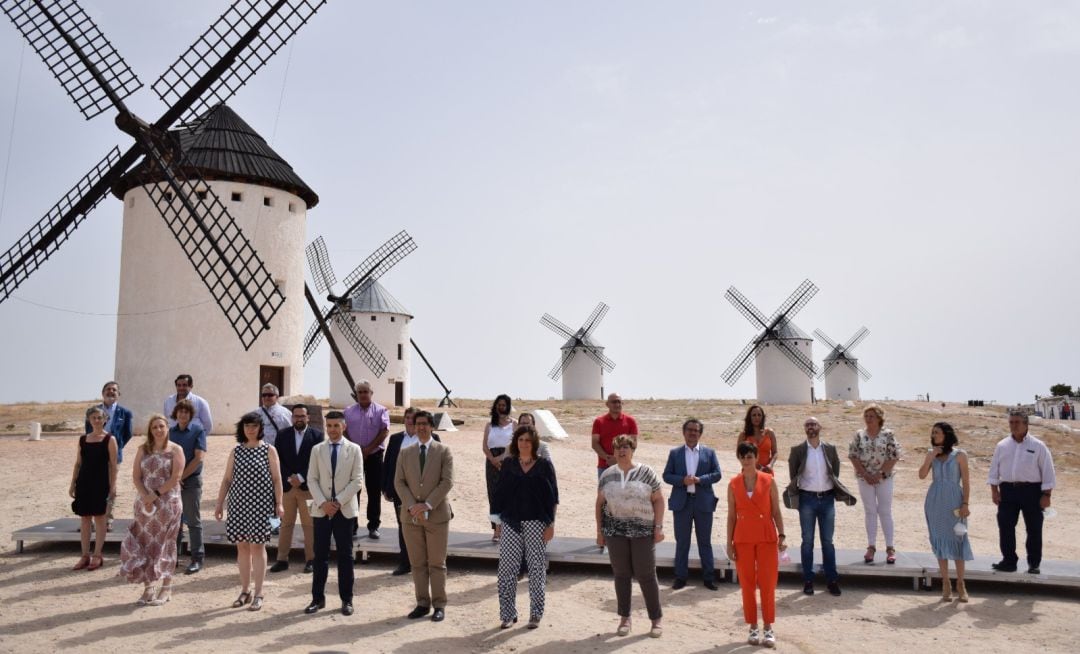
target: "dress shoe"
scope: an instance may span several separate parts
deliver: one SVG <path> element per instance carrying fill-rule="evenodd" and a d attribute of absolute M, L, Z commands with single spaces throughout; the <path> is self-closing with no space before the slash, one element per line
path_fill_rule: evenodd
<path fill-rule="evenodd" d="M 1037 566 L 1030 566 L 1027 571 L 1028 574 L 1037 575 L 1041 574 L 1040 568 Z"/>
<path fill-rule="evenodd" d="M 351 616 L 354 612 L 353 604 L 350 600 L 349 602 L 343 602 L 341 607 L 341 611 L 342 615 L 347 616 Z"/>
<path fill-rule="evenodd" d="M 309 574 L 313 573 L 314 561 L 307 561 L 303 570 L 304 574 Z"/>
<path fill-rule="evenodd" d="M 707 589 L 711 591 L 718 591 L 719 589 L 715 582 L 710 580 L 703 581 L 703 586 Z"/>
<path fill-rule="evenodd" d="M 445 612 L 443 608 L 435 608 L 431 620 L 434 622 L 440 622 L 444 620 L 445 616 Z"/>
<path fill-rule="evenodd" d="M 671 587 L 674 590 L 678 590 L 684 588 L 687 584 L 686 580 L 681 578 L 676 578 L 673 583 Z"/>
<path fill-rule="evenodd" d="M 381 535 L 380 532 L 377 528 L 375 529 L 368 529 L 368 537 L 373 540 L 379 540 Z"/>
<path fill-rule="evenodd" d="M 400 576 L 412 573 L 411 572 L 411 567 L 407 566 L 399 566 L 392 571 L 392 576 Z"/>
<path fill-rule="evenodd" d="M 814 585 L 812 581 L 804 583 L 803 594 L 810 596 L 814 595 L 815 590 Z"/>
<path fill-rule="evenodd" d="M 410 619 L 416 619 L 421 618 L 425 616 L 432 611 L 431 610 L 430 607 L 422 606 L 417 606 L 406 616 Z"/>
<path fill-rule="evenodd" d="M 202 561 L 198 559 L 193 559 L 185 569 L 185 574 L 189 575 L 197 573 L 202 569 L 203 565 Z"/>
<path fill-rule="evenodd" d="M 286 561 L 277 561 L 268 569 L 272 573 L 281 572 L 287 570 L 289 567 L 289 563 Z"/>
<path fill-rule="evenodd" d="M 1014 572 L 1018 569 L 1015 563 L 1008 563 L 1004 561 L 1000 561 L 1002 562 L 992 564 L 992 568 L 996 571 L 1003 572 Z"/>
<path fill-rule="evenodd" d="M 834 596 L 841 596 L 842 592 L 837 581 L 833 581 L 828 583 L 827 587 L 830 594 Z"/>
<path fill-rule="evenodd" d="M 325 608 L 325 599 L 320 600 L 313 600 L 304 610 L 304 614 L 314 614 L 319 610 Z"/>

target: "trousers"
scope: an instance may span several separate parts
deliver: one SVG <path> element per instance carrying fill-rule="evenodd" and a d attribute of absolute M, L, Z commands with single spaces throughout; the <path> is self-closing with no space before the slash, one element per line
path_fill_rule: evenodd
<path fill-rule="evenodd" d="M 773 624 L 775 620 L 775 593 L 778 580 L 779 557 L 777 542 L 759 542 L 757 543 L 735 543 L 736 557 L 736 569 L 742 594 L 744 617 L 747 624 L 757 624 L 757 593 L 760 588 L 762 620 L 766 624 Z"/>

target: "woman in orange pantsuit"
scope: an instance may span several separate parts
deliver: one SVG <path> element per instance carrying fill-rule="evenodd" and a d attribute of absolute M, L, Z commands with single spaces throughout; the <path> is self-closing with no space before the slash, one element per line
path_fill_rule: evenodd
<path fill-rule="evenodd" d="M 778 489 L 771 474 L 758 470 L 758 447 L 749 441 L 738 444 L 737 454 L 742 471 L 730 481 L 728 491 L 727 547 L 729 558 L 735 561 L 741 589 L 745 620 L 750 626 L 748 644 L 776 647 L 776 640 L 772 627 L 775 617 L 775 594 L 778 577 L 779 552 L 786 549 Z M 760 588 L 764 634 L 758 630 L 757 588 Z"/>

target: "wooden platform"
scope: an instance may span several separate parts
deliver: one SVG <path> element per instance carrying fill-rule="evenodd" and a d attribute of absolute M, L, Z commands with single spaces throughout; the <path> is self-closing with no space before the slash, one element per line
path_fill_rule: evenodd
<path fill-rule="evenodd" d="M 837 550 L 837 565 L 841 577 L 883 577 L 911 579 L 916 590 L 940 576 L 937 562 L 931 553 L 898 552 L 896 564 L 886 565 L 883 552 L 878 553 L 877 561 L 871 565 L 863 563 L 861 550 Z M 1024 572 L 1004 573 L 994 571 L 990 565 L 998 559 L 991 557 L 977 557 L 974 561 L 968 562 L 965 577 L 972 580 L 987 580 L 1001 583 L 1080 587 L 1080 562 L 1056 560 L 1043 561 L 1040 575 L 1029 575 Z M 607 553 L 590 539 L 557 537 L 548 546 L 548 557 L 551 562 L 604 566 L 610 565 Z M 13 532 L 12 540 L 16 542 L 16 552 L 23 553 L 25 542 L 79 542 L 79 519 L 63 518 Z M 448 547 L 449 557 L 496 560 L 499 555 L 499 546 L 491 541 L 490 534 L 451 532 Z M 366 560 L 371 553 L 396 554 L 398 549 L 396 528 L 384 528 L 378 541 L 368 538 L 363 529 L 353 543 L 356 554 Z M 204 523 L 204 545 L 231 547 L 226 539 L 224 522 L 211 520 Z M 723 546 L 713 546 L 717 575 L 736 582 L 735 563 L 730 561 Z M 658 568 L 671 569 L 674 564 L 675 544 L 671 539 L 657 545 L 656 560 Z M 780 565 L 780 572 L 801 577 L 800 549 L 795 545 L 787 549 L 792 561 Z M 131 520 L 116 519 L 113 530 L 107 534 L 106 542 L 119 543 L 126 533 Z M 692 570 L 700 569 L 695 543 L 692 542 L 689 565 Z M 298 528 L 294 531 L 293 549 L 303 549 L 302 530 Z M 820 550 L 815 550 L 815 567 L 820 571 L 821 561 Z"/>

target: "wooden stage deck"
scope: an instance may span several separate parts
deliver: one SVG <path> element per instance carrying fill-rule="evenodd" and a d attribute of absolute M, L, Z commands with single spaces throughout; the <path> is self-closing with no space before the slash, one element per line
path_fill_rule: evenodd
<path fill-rule="evenodd" d="M 930 553 L 898 552 L 896 564 L 888 565 L 884 562 L 884 552 L 879 552 L 877 563 L 870 565 L 863 563 L 861 550 L 837 550 L 837 565 L 842 577 L 882 577 L 911 579 L 916 590 L 940 576 L 936 560 Z M 1040 575 L 1029 575 L 1022 571 L 1014 573 L 999 573 L 990 567 L 997 558 L 982 556 L 967 564 L 966 575 L 967 579 L 993 581 L 998 583 L 1080 587 L 1080 561 L 1044 560 Z M 590 539 L 557 537 L 548 546 L 548 558 L 552 563 L 610 566 L 607 554 Z M 16 552 L 23 553 L 26 542 L 79 542 L 79 520 L 75 518 L 62 518 L 13 532 L 12 540 L 16 542 Z M 449 557 L 494 560 L 498 558 L 499 547 L 491 541 L 489 534 L 451 532 L 448 550 Z M 353 544 L 357 555 L 364 560 L 372 553 L 397 554 L 397 528 L 383 528 L 379 540 L 369 539 L 362 531 Z M 232 547 L 225 538 L 224 523 L 211 520 L 204 525 L 204 543 L 209 546 Z M 735 564 L 729 561 L 723 546 L 715 545 L 713 549 L 717 572 L 730 581 L 736 581 Z M 675 546 L 673 540 L 665 540 L 656 547 L 657 568 L 672 569 L 674 562 Z M 780 564 L 780 572 L 801 577 L 800 551 L 797 545 L 788 549 L 792 562 Z M 123 539 L 131 520 L 117 519 L 106 539 L 106 543 L 119 543 Z M 691 545 L 690 566 L 692 570 L 700 569 L 695 543 Z M 302 549 L 302 530 L 294 531 L 293 549 Z M 820 549 L 815 552 L 815 564 L 820 568 Z"/>

